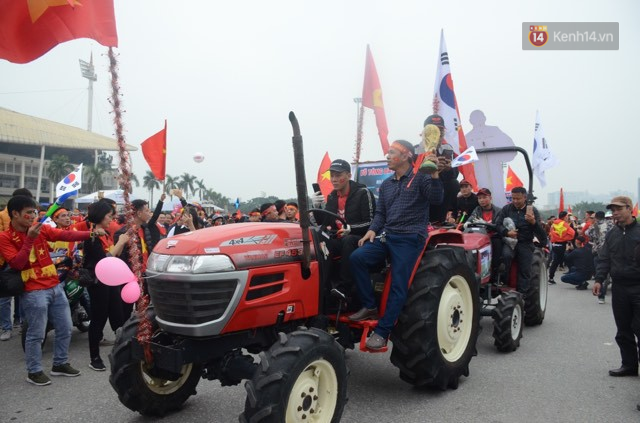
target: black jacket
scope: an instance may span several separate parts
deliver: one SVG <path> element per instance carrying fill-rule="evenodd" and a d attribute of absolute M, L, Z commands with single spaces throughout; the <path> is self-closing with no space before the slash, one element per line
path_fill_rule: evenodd
<path fill-rule="evenodd" d="M 473 219 L 483 219 L 483 211 L 482 207 L 478 205 L 472 212 L 469 217 L 468 221 L 471 221 Z M 491 205 L 493 213 L 491 221 L 487 223 L 490 223 L 495 224 L 498 220 L 501 209 L 496 206 L 496 205 L 493 204 Z"/>
<path fill-rule="evenodd" d="M 163 204 L 163 201 L 158 201 L 157 205 L 151 218 L 147 223 L 141 225 L 143 230 L 145 243 L 149 254 L 150 254 L 157 243 L 163 238 L 157 225 L 157 220 L 161 212 Z M 129 247 L 127 243 L 119 257 L 121 259 L 131 267 L 132 265 L 129 253 Z M 118 242 L 120 235 L 127 232 L 128 227 L 125 225 L 114 234 L 114 243 Z M 137 237 L 137 244 L 140 251 L 142 252 L 140 239 Z"/>
<path fill-rule="evenodd" d="M 508 217 L 512 219 L 518 231 L 517 238 L 518 242 L 533 242 L 534 235 L 542 245 L 546 244 L 547 240 L 547 235 L 540 220 L 540 216 L 538 211 L 534 206 L 533 210 L 535 219 L 535 223 L 533 224 L 528 223 L 525 219 L 526 207 L 519 210 L 511 203 L 503 207 L 496 222 L 499 232 L 503 237 L 507 236 L 508 231 L 503 225 L 504 219 Z"/>
<path fill-rule="evenodd" d="M 640 265 L 636 258 L 636 250 L 640 245 L 640 227 L 634 218 L 632 223 L 626 226 L 616 225 L 606 234 L 604 243 L 598 252 L 598 258 L 595 281 L 601 282 L 606 279 L 607 274 L 610 274 L 614 283 L 629 284 L 640 284 Z"/>
<path fill-rule="evenodd" d="M 364 185 L 353 181 L 349 181 L 350 188 L 345 207 L 345 220 L 351 228 L 351 233 L 355 235 L 363 236 L 369 228 L 373 219 L 375 211 L 375 198 L 369 189 Z M 338 214 L 338 198 L 337 191 L 333 190 L 328 196 L 325 210 Z M 328 218 L 324 221 L 324 225 L 332 225 L 332 219 Z"/>
<path fill-rule="evenodd" d="M 453 216 L 454 218 L 458 218 L 462 216 L 463 212 L 466 212 L 466 220 L 469 216 L 479 205 L 476 194 L 472 193 L 468 197 L 458 196 L 456 203 L 456 208 L 455 212 Z"/>
<path fill-rule="evenodd" d="M 569 266 L 571 271 L 578 272 L 588 277 L 590 277 L 594 272 L 594 260 L 591 245 L 586 243 L 583 247 L 576 248 L 565 255 L 564 260 L 567 266 Z"/>

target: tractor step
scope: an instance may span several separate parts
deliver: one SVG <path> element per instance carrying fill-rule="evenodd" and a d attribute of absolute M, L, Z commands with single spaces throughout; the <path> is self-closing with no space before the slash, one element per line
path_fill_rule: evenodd
<path fill-rule="evenodd" d="M 366 347 L 366 342 L 370 334 L 377 325 L 379 320 L 374 320 L 352 321 L 346 316 L 340 316 L 340 323 L 354 329 L 362 330 L 362 334 L 360 340 L 359 347 L 360 351 L 373 353 L 377 353 L 386 352 L 389 348 L 386 346 L 378 350 L 372 350 Z M 336 315 L 331 315 L 333 316 L 328 316 L 331 320 L 335 320 Z"/>

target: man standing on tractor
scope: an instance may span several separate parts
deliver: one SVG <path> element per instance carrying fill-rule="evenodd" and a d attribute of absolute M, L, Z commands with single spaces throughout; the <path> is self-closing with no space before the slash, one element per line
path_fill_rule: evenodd
<path fill-rule="evenodd" d="M 341 257 L 339 268 L 339 278 L 334 287 L 350 298 L 353 282 L 349 259 L 352 253 L 358 246 L 358 241 L 365 235 L 373 220 L 375 211 L 375 198 L 369 189 L 364 185 L 351 180 L 351 167 L 347 161 L 340 159 L 332 161 L 329 169 L 330 173 L 330 180 L 334 189 L 328 196 L 325 208 L 328 211 L 338 215 L 346 221 L 348 228 L 341 227 L 336 228 L 340 223 L 328 217 L 322 222 L 318 222 L 338 230 L 337 238 L 327 239 L 326 244 L 329 251 L 334 257 Z M 321 206 L 323 195 L 319 192 L 314 194 L 312 201 L 315 208 Z"/>
<path fill-rule="evenodd" d="M 538 210 L 531 205 L 527 205 L 527 190 L 522 187 L 516 187 L 511 190 L 512 202 L 503 207 L 496 223 L 499 232 L 502 236 L 517 239 L 515 250 L 505 243 L 502 252 L 506 275 L 508 276 L 512 260 L 517 260 L 518 268 L 516 289 L 525 297 L 529 288 L 531 276 L 533 255 L 535 247 L 533 241 L 535 236 L 541 244 L 545 245 L 547 238 L 546 234 L 541 223 Z M 515 225 L 516 230 L 509 230 L 503 225 L 505 217 L 512 219 Z"/>
<path fill-rule="evenodd" d="M 567 248 L 567 244 L 573 240 L 575 235 L 575 231 L 569 223 L 569 215 L 565 210 L 559 213 L 558 219 L 553 222 L 549 233 L 552 245 L 553 260 L 550 267 L 549 274 L 549 284 L 555 284 L 554 278 L 556 270 L 560 264 L 564 262 L 565 253 Z"/>
<path fill-rule="evenodd" d="M 378 318 L 378 311 L 369 273 L 369 269 L 383 263 L 388 256 L 391 262 L 391 287 L 384 314 L 366 343 L 367 349 L 376 350 L 384 348 L 388 337 L 403 307 L 407 297 L 409 281 L 416 263 L 425 246 L 430 204 L 440 204 L 443 200 L 443 186 L 437 171 L 432 174 L 414 173 L 412 164 L 415 159 L 415 151 L 412 144 L 404 140 L 393 141 L 387 155 L 388 168 L 395 173 L 381 184 L 374 219 L 369 229 L 358 243 L 361 248 L 356 249 L 351 256 L 351 268 L 363 308 L 349 317 L 353 321 L 358 321 Z M 432 155 L 428 159 L 434 161 L 438 159 Z"/>
<path fill-rule="evenodd" d="M 608 371 L 611 376 L 637 376 L 639 360 L 637 338 L 640 339 L 640 226 L 632 214 L 633 202 L 628 196 L 616 196 L 607 207 L 613 214 L 616 225 L 606 234 L 604 243 L 598 252 L 595 281 L 592 289 L 593 295 L 599 296 L 603 282 L 610 273 L 612 281 L 612 307 L 617 330 L 615 338 L 620 350 L 622 367 Z"/>

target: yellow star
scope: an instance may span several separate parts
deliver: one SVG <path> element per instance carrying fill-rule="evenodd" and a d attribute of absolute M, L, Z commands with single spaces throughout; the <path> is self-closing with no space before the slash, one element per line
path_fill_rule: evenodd
<path fill-rule="evenodd" d="M 552 225 L 555 232 L 556 232 L 561 238 L 566 230 L 567 230 L 565 226 L 564 227 L 564 222 L 559 222 L 561 223 L 554 224 Z"/>
<path fill-rule="evenodd" d="M 373 93 L 373 103 L 374 107 L 378 107 L 382 108 L 384 107 L 382 98 L 382 94 L 381 89 L 375 89 Z"/>
<path fill-rule="evenodd" d="M 44 249 L 40 248 L 38 251 L 38 254 L 42 256 L 43 255 L 44 255 L 46 251 Z"/>
<path fill-rule="evenodd" d="M 330 180 L 330 172 L 327 168 L 327 170 L 321 174 L 322 181 L 323 180 Z"/>
<path fill-rule="evenodd" d="M 35 23 L 45 12 L 49 7 L 52 7 L 68 5 L 74 7 L 82 4 L 77 0 L 27 0 L 27 3 L 32 22 Z"/>
<path fill-rule="evenodd" d="M 506 185 L 508 186 L 512 184 L 512 176 L 511 178 L 510 176 L 506 178 Z"/>

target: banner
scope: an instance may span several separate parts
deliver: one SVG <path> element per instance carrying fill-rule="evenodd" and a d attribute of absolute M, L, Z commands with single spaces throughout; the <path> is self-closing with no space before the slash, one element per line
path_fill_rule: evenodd
<path fill-rule="evenodd" d="M 538 179 L 543 189 L 546 185 L 545 171 L 553 167 L 558 164 L 558 162 L 552 153 L 546 140 L 540 119 L 540 115 L 538 111 L 536 111 L 536 118 L 534 135 L 533 156 L 532 164 L 533 168 L 533 172 Z"/>
<path fill-rule="evenodd" d="M 364 82 L 362 98 L 362 102 L 363 106 L 373 110 L 375 115 L 377 127 L 382 149 L 385 156 L 389 150 L 388 133 L 388 129 L 382 96 L 381 86 L 373 58 L 369 46 L 367 46 L 366 60 Z"/>
<path fill-rule="evenodd" d="M 165 119 L 165 124 L 164 129 L 153 135 L 141 143 L 143 155 L 151 170 L 157 180 L 164 180 L 166 176 L 166 144 L 167 124 Z"/>

